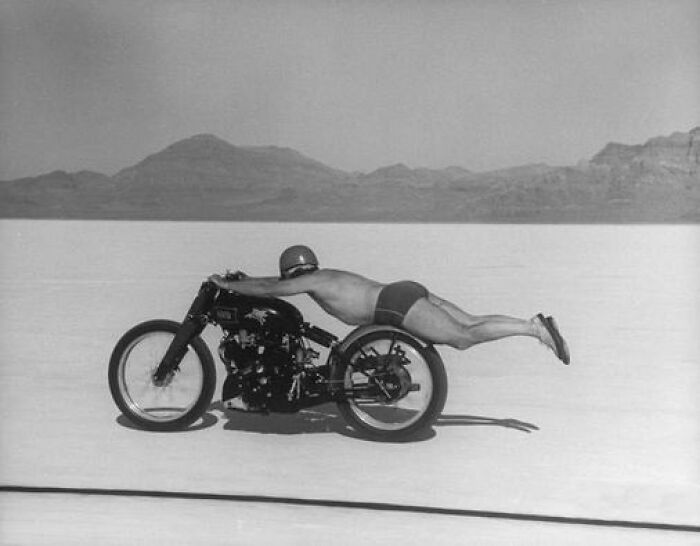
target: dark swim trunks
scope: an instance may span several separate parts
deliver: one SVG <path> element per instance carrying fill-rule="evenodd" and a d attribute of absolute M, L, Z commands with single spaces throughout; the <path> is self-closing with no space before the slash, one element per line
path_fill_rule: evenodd
<path fill-rule="evenodd" d="M 382 325 L 390 325 L 400 327 L 406 315 L 415 302 L 421 298 L 428 296 L 428 290 L 420 284 L 412 281 L 401 281 L 386 285 L 380 292 L 377 301 L 374 318 L 374 323 Z"/>

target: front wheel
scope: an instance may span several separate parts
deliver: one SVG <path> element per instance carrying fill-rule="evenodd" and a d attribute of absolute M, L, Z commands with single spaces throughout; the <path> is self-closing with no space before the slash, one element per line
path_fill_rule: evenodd
<path fill-rule="evenodd" d="M 443 409 L 447 394 L 447 377 L 441 358 L 432 346 L 425 345 L 412 336 L 398 329 L 384 327 L 358 336 L 342 349 L 343 356 L 334 368 L 333 381 L 344 384 L 343 400 L 338 402 L 339 411 L 350 425 L 370 438 L 381 440 L 401 440 L 414 436 L 431 425 Z"/>
<path fill-rule="evenodd" d="M 171 320 L 154 320 L 139 324 L 124 334 L 115 347 L 110 359 L 108 374 L 110 390 L 116 405 L 131 422 L 143 429 L 155 431 L 171 431 L 183 429 L 198 419 L 206 410 L 211 402 L 215 388 L 216 377 L 213 359 L 204 341 L 198 336 L 189 341 L 186 352 L 179 365 L 162 380 L 155 380 L 155 372 L 181 325 Z"/>

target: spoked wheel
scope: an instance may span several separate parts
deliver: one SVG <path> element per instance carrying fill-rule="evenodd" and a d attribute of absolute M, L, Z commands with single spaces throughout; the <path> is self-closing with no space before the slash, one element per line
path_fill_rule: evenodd
<path fill-rule="evenodd" d="M 212 400 L 216 380 L 214 362 L 206 345 L 199 336 L 192 339 L 179 366 L 162 380 L 155 380 L 154 373 L 181 325 L 177 322 L 166 320 L 154 320 L 137 325 L 126 333 L 117 344 L 112 354 L 109 365 L 109 382 L 111 393 L 117 406 L 130 421 L 142 428 L 155 431 L 170 431 L 182 429 L 193 423 L 205 412 Z"/>
<path fill-rule="evenodd" d="M 359 431 L 374 439 L 395 440 L 407 438 L 430 426 L 444 408 L 447 392 L 447 379 L 442 361 L 436 351 L 406 333 L 394 329 L 375 331 L 361 336 L 350 344 L 344 352 L 345 357 L 335 370 L 334 379 L 343 382 L 346 399 L 338 403 L 339 410 L 348 423 Z"/>

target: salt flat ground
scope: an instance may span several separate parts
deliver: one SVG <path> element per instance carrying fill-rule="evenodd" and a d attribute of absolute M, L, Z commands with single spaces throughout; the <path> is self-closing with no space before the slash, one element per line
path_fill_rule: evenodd
<path fill-rule="evenodd" d="M 700 229 L 696 226 L 523 226 L 0 221 L 0 411 L 0 482 L 5 485 L 168 490 L 376 502 L 577 517 L 700 525 L 700 340 Z M 152 318 L 181 319 L 202 280 L 211 272 L 241 268 L 251 274 L 273 274 L 280 249 L 301 241 L 314 246 L 324 265 L 355 270 L 384 282 L 411 277 L 476 314 L 502 313 L 527 317 L 541 311 L 555 316 L 572 349 L 572 365 L 566 368 L 532 338 L 511 338 L 461 352 L 440 347 L 451 383 L 447 404 L 432 433 L 413 443 L 375 443 L 356 437 L 330 405 L 286 416 L 248 416 L 224 412 L 216 403 L 198 426 L 183 433 L 159 434 L 136 430 L 121 418 L 109 395 L 106 376 L 108 358 L 119 336 L 135 323 Z M 657 531 L 596 529 L 573 526 L 317 508 L 194 501 L 159 501 L 4 494 L 0 499 L 0 539 L 5 543 L 75 543 L 153 543 L 154 527 L 175 543 L 250 541 L 314 544 L 312 537 L 333 532 L 340 544 L 397 538 L 445 543 L 572 543 L 574 536 L 587 543 L 698 543 L 698 534 Z M 350 329 L 326 315 L 304 296 L 290 298 L 311 322 L 342 335 Z M 211 349 L 216 349 L 218 332 L 204 332 Z"/>

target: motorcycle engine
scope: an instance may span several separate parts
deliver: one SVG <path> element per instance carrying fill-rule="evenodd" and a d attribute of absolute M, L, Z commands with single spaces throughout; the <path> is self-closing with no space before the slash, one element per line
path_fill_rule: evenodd
<path fill-rule="evenodd" d="M 305 374 L 304 370 L 318 354 L 311 349 L 305 347 L 301 340 L 288 334 L 272 336 L 263 331 L 250 331 L 242 329 L 237 332 L 228 334 L 222 341 L 219 347 L 219 355 L 227 368 L 228 374 L 223 387 L 222 398 L 225 408 L 261 412 L 269 411 L 290 412 L 298 410 L 298 401 L 303 395 L 302 385 Z"/>

